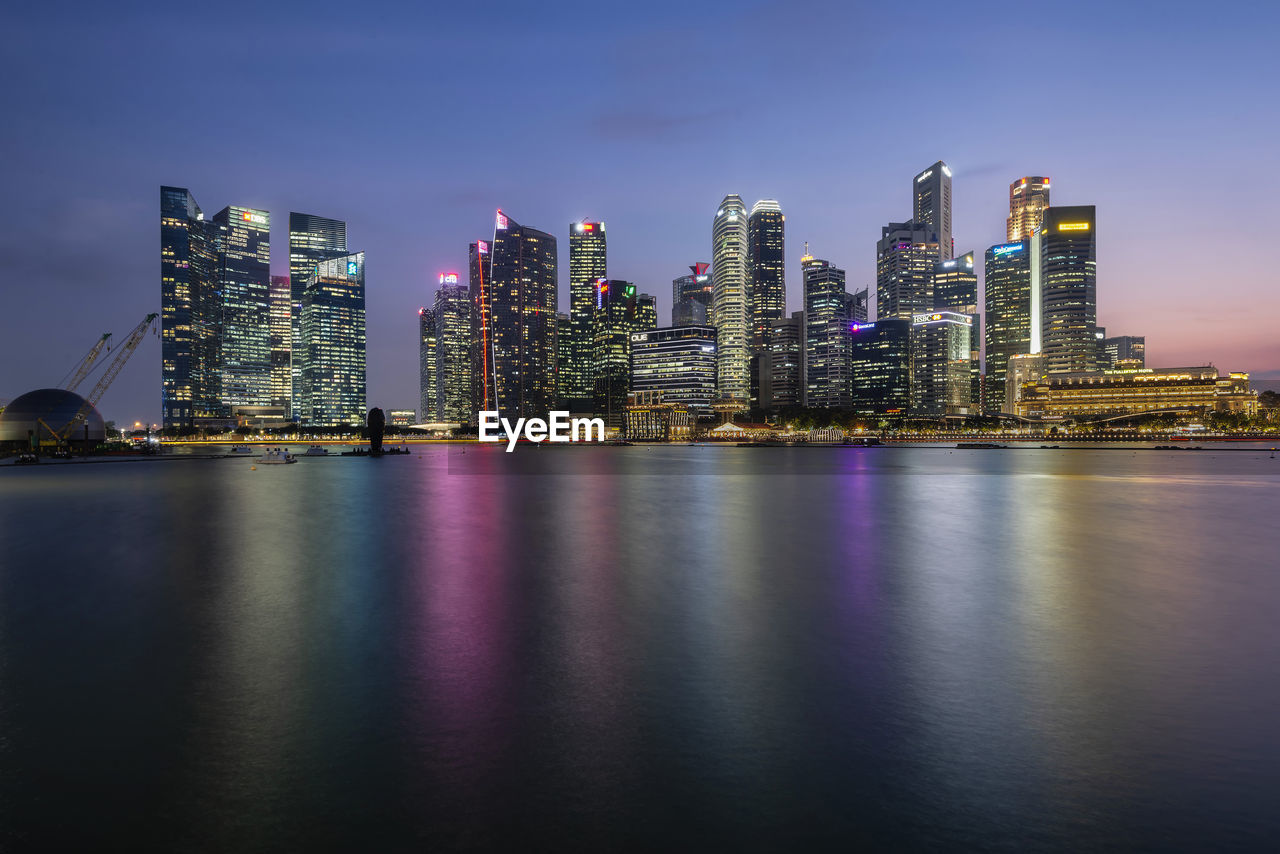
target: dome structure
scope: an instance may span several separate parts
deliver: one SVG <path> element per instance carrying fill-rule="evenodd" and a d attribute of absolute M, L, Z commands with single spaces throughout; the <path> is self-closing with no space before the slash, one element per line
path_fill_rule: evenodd
<path fill-rule="evenodd" d="M 61 433 L 85 404 L 85 399 L 76 393 L 62 389 L 49 388 L 31 391 L 12 400 L 0 414 L 0 443 L 15 442 L 28 443 L 30 430 L 42 442 L 54 440 L 50 429 Z M 105 440 L 105 426 L 103 418 L 94 407 L 90 407 L 84 421 L 76 427 L 68 438 L 72 442 L 80 442 L 86 438 L 84 425 L 88 426 L 88 441 L 100 442 Z"/>

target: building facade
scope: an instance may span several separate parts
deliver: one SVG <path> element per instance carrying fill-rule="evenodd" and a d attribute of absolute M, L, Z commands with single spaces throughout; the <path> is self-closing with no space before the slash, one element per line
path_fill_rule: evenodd
<path fill-rule="evenodd" d="M 291 283 L 289 277 L 272 275 L 270 279 L 269 306 L 269 326 L 271 357 L 271 407 L 281 409 L 286 416 L 291 412 L 292 384 L 291 352 L 292 346 L 292 306 Z"/>
<path fill-rule="evenodd" d="M 848 408 L 851 402 L 850 369 L 850 320 L 848 312 L 845 271 L 824 260 L 805 255 L 801 264 L 804 290 L 806 339 L 805 354 L 805 399 L 807 407 Z"/>
<path fill-rule="evenodd" d="M 984 385 L 984 408 L 989 411 L 1012 412 L 1005 408 L 1007 371 L 1010 356 L 1031 353 L 1031 291 L 1030 240 L 1024 239 L 986 249 L 984 273 L 986 323 L 985 330 L 986 381 Z"/>
<path fill-rule="evenodd" d="M 358 252 L 318 263 L 303 293 L 302 321 L 303 353 L 301 380 L 300 420 L 305 426 L 364 425 L 366 414 L 366 353 L 365 254 Z"/>
<path fill-rule="evenodd" d="M 911 322 L 891 316 L 868 323 L 851 323 L 850 371 L 851 377 L 851 405 L 856 414 L 901 417 L 908 413 L 911 401 Z"/>
<path fill-rule="evenodd" d="M 982 399 L 981 345 L 982 337 L 981 315 L 978 306 L 978 284 L 973 252 L 966 252 L 939 263 L 935 269 L 934 286 L 934 309 L 967 314 L 971 319 L 970 347 L 970 403 L 971 411 L 978 412 Z"/>
<path fill-rule="evenodd" d="M 748 299 L 748 231 L 747 212 L 739 195 L 731 194 L 723 199 L 713 220 L 712 249 L 712 325 L 717 328 L 718 390 L 722 397 L 747 401 L 750 395 L 750 366 L 751 320 Z"/>
<path fill-rule="evenodd" d="M 222 303 L 218 279 L 216 239 L 213 224 L 207 220 L 187 188 L 161 187 L 161 287 L 162 421 L 165 428 L 192 429 L 195 425 L 227 415 L 221 403 L 220 366 Z"/>
<path fill-rule="evenodd" d="M 469 274 L 468 287 L 471 304 L 471 399 L 469 424 L 476 426 L 479 411 L 486 408 L 486 402 L 492 399 L 491 387 L 493 380 L 492 343 L 489 288 L 492 270 L 492 258 L 490 241 L 478 240 L 469 244 Z"/>
<path fill-rule="evenodd" d="M 496 215 L 489 287 L 489 340 L 484 345 L 492 354 L 492 375 L 485 409 L 498 411 L 502 417 L 545 417 L 555 406 L 554 348 L 553 331 L 557 301 L 557 240 L 546 232 L 520 225 L 500 211 Z"/>
<path fill-rule="evenodd" d="M 1095 208 L 1091 206 L 1049 207 L 1044 212 L 1040 231 L 1033 240 L 1032 295 L 1034 301 L 1037 296 L 1040 314 L 1039 347 L 1033 339 L 1032 352 L 1044 352 L 1048 373 L 1069 373 L 1088 372 L 1096 369 L 1099 348 L 1096 333 L 1096 237 Z"/>
<path fill-rule="evenodd" d="M 1050 206 L 1050 181 L 1048 177 L 1034 176 L 1026 176 L 1011 183 L 1009 193 L 1009 214 L 1007 218 L 1007 232 L 1006 243 L 1012 243 L 1028 240 L 1040 227 L 1044 210 Z"/>
<path fill-rule="evenodd" d="M 438 387 L 436 379 L 437 363 L 437 330 L 435 310 L 422 307 L 419 311 L 419 418 L 422 423 L 438 421 Z"/>
<path fill-rule="evenodd" d="M 581 408 L 593 395 L 591 372 L 588 362 L 591 350 L 592 322 L 595 310 L 595 282 L 607 278 L 607 242 L 605 222 L 583 221 L 569 224 L 569 248 L 570 325 L 566 328 L 566 340 L 557 342 L 569 359 L 559 367 L 558 373 L 562 396 L 575 409 Z"/>
<path fill-rule="evenodd" d="M 717 394 L 716 330 L 708 326 L 680 326 L 635 332 L 630 336 L 631 354 L 630 391 L 637 393 L 659 393 L 663 404 L 684 406 L 695 414 L 709 415 Z"/>
<path fill-rule="evenodd" d="M 914 314 L 932 310 L 934 301 L 933 284 L 934 271 L 940 259 L 939 238 L 937 232 L 930 226 L 916 222 L 892 223 L 882 229 L 882 236 L 877 245 L 877 318 L 897 317 L 910 321 Z"/>
<path fill-rule="evenodd" d="M 913 318 L 911 334 L 911 414 L 918 417 L 937 418 L 948 416 L 964 416 L 970 414 L 971 400 L 971 346 L 972 318 L 967 314 L 945 311 L 917 315 Z"/>
<path fill-rule="evenodd" d="M 1103 351 L 1107 369 L 1116 369 L 1122 361 L 1132 367 L 1145 367 L 1145 336 L 1112 336 L 1103 339 Z"/>
<path fill-rule="evenodd" d="M 936 234 L 939 247 L 939 261 L 953 257 L 954 247 L 952 228 L 952 174 L 950 168 L 940 160 L 931 166 L 914 176 L 912 184 L 913 204 L 913 220 Z"/>
<path fill-rule="evenodd" d="M 433 411 L 430 420 L 446 422 L 467 423 L 470 417 L 471 387 L 471 304 L 468 286 L 461 283 L 457 273 L 440 274 L 440 286 L 434 298 L 433 310 L 435 347 L 434 362 Z"/>
<path fill-rule="evenodd" d="M 807 338 L 804 310 L 791 313 L 790 317 L 773 321 L 769 347 L 769 372 L 768 397 L 762 400 L 762 406 L 774 410 L 805 405 L 805 354 Z"/>
<path fill-rule="evenodd" d="M 233 410 L 237 407 L 267 407 L 271 405 L 270 279 L 270 217 L 268 212 L 239 206 L 229 206 L 214 216 L 219 267 L 219 284 L 222 294 L 221 394 L 223 405 Z"/>
<path fill-rule="evenodd" d="M 1023 417 L 1038 417 L 1084 419 L 1112 418 L 1151 412 L 1171 412 L 1193 414 L 1212 412 L 1232 412 L 1253 416 L 1257 410 L 1257 393 L 1251 390 L 1248 373 L 1233 373 L 1221 377 L 1213 366 L 1160 369 L 1136 369 L 1049 375 L 1036 384 L 1024 386 L 1016 411 Z"/>
<path fill-rule="evenodd" d="M 289 217 L 289 275 L 292 304 L 291 317 L 291 350 L 300 352 L 302 348 L 301 316 L 303 293 L 319 261 L 347 255 L 346 225 L 344 221 L 309 214 L 290 212 Z M 301 361 L 295 358 L 291 367 L 292 384 L 296 386 L 300 379 Z M 292 400 L 300 392 L 295 388 L 291 393 L 291 415 L 295 420 L 299 418 L 298 406 Z"/>
<path fill-rule="evenodd" d="M 712 285 L 708 262 L 697 262 L 689 267 L 690 274 L 673 279 L 671 326 L 693 325 L 708 325 L 709 321 L 712 292 Z"/>
<path fill-rule="evenodd" d="M 752 352 L 757 353 L 767 351 L 772 322 L 785 316 L 786 291 L 785 276 L 785 216 L 776 200 L 760 200 L 753 205 L 748 220 L 749 299 L 752 329 Z"/>

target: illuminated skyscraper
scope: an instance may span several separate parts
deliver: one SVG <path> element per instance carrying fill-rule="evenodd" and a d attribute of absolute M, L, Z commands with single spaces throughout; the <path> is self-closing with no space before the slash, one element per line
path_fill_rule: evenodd
<path fill-rule="evenodd" d="M 436 318 L 434 310 L 423 307 L 419 309 L 419 330 L 420 348 L 419 352 L 420 390 L 418 416 L 421 422 L 432 422 L 438 420 L 438 384 L 436 378 L 438 341 L 437 337 Z"/>
<path fill-rule="evenodd" d="M 982 399 L 981 350 L 981 318 L 977 302 L 977 277 L 972 251 L 938 263 L 935 269 L 934 284 L 934 308 L 967 314 L 971 317 L 970 352 L 971 385 L 969 397 L 972 411 L 977 411 Z"/>
<path fill-rule="evenodd" d="M 221 402 L 219 379 L 222 311 L 221 291 L 219 286 L 215 230 L 186 188 L 161 187 L 161 257 L 162 417 L 164 427 L 190 428 L 203 420 L 219 418 L 225 414 Z"/>
<path fill-rule="evenodd" d="M 221 402 L 234 413 L 235 406 L 266 407 L 271 405 L 271 353 L 269 299 L 270 287 L 270 220 L 268 212 L 231 205 L 214 216 L 219 274 L 219 285 L 222 295 Z"/>
<path fill-rule="evenodd" d="M 881 415 L 898 417 L 906 415 L 910 406 L 910 344 L 911 322 L 898 318 L 883 318 L 872 323 L 850 323 L 851 341 L 851 405 L 856 413 L 864 415 Z"/>
<path fill-rule="evenodd" d="M 591 345 L 591 327 L 594 310 L 594 284 L 597 280 L 607 278 L 607 246 L 605 222 L 582 221 L 570 224 L 569 241 L 570 325 L 566 331 L 568 362 L 559 366 L 559 380 L 566 400 L 580 404 L 590 399 L 593 393 L 589 367 L 587 361 Z"/>
<path fill-rule="evenodd" d="M 492 345 L 489 286 L 492 269 L 492 259 L 490 241 L 479 240 L 469 244 L 469 296 L 471 304 L 471 397 L 469 422 L 473 427 L 477 422 L 477 413 L 486 408 L 486 402 L 492 398 L 491 389 L 493 380 L 492 359 Z"/>
<path fill-rule="evenodd" d="M 802 259 L 802 268 L 805 308 L 806 347 L 805 364 L 806 382 L 805 401 L 809 407 L 847 408 L 850 404 L 849 349 L 849 323 L 845 271 L 828 262 L 806 254 Z"/>
<path fill-rule="evenodd" d="M 593 383 L 593 411 L 604 418 L 609 427 L 621 427 L 624 421 L 631 374 L 630 343 L 632 334 L 651 330 L 654 317 L 652 298 L 648 298 L 648 308 L 642 311 L 640 307 L 641 297 L 632 283 L 618 280 L 599 279 L 595 284 L 596 291 L 592 330 L 591 374 Z"/>
<path fill-rule="evenodd" d="M 710 414 L 716 395 L 715 329 L 707 326 L 685 326 L 639 331 L 631 335 L 631 367 L 630 390 L 634 392 L 660 392 L 662 403 L 684 405 L 701 414 Z"/>
<path fill-rule="evenodd" d="M 298 352 L 302 347 L 301 314 L 303 292 L 318 263 L 323 260 L 347 254 L 345 222 L 308 214 L 291 212 L 289 216 L 289 262 L 292 305 L 291 319 L 292 337 L 291 351 Z M 301 361 L 294 359 L 291 371 L 294 385 L 299 382 Z M 292 402 L 292 417 L 299 418 L 297 401 Z M 300 392 L 295 388 L 293 394 L 294 398 Z"/>
<path fill-rule="evenodd" d="M 1028 176 L 1011 182 L 1009 196 L 1009 214 L 1007 218 L 1007 242 L 1012 243 L 1029 239 L 1039 227 L 1044 211 L 1050 205 L 1050 181 L 1048 177 Z"/>
<path fill-rule="evenodd" d="M 460 282 L 457 273 L 444 273 L 439 275 L 440 287 L 436 294 L 432 311 L 435 325 L 434 412 L 432 420 L 467 423 L 470 417 L 471 377 L 471 305 L 468 287 Z"/>
<path fill-rule="evenodd" d="M 754 352 L 767 352 L 772 321 L 785 316 L 786 291 L 785 274 L 785 218 L 776 200 L 760 200 L 753 205 L 748 221 L 749 298 L 752 328 L 752 348 Z"/>
<path fill-rule="evenodd" d="M 1005 404 L 1006 378 L 1010 356 L 1031 353 L 1031 276 L 1029 239 L 990 247 L 986 252 L 984 274 L 986 322 L 985 334 L 986 352 L 986 381 L 984 385 L 984 408 L 990 411 L 1013 412 Z"/>
<path fill-rule="evenodd" d="M 555 237 L 543 231 L 520 225 L 499 211 L 496 216 L 489 287 L 490 340 L 484 344 L 493 353 L 487 410 L 498 410 L 502 417 L 545 417 L 555 406 L 555 359 L 553 333 L 557 301 L 557 246 Z"/>
<path fill-rule="evenodd" d="M 292 338 L 292 306 L 290 277 L 271 275 L 270 280 L 269 306 L 271 361 L 271 407 L 282 407 L 285 417 L 289 415 L 291 408 L 292 386 L 291 360 Z"/>
<path fill-rule="evenodd" d="M 300 379 L 301 383 L 300 419 L 303 424 L 321 426 L 364 424 L 366 415 L 366 328 L 365 305 L 365 256 L 363 251 L 318 262 L 303 292 L 302 313 L 303 354 Z"/>
<path fill-rule="evenodd" d="M 750 356 L 751 320 L 748 299 L 748 231 L 747 212 L 739 195 L 731 194 L 723 199 L 713 221 L 712 323 L 717 329 L 718 390 L 722 397 L 748 401 L 750 392 Z"/>
<path fill-rule="evenodd" d="M 944 162 L 938 161 L 914 177 L 912 186 L 913 196 L 913 220 L 936 233 L 940 252 L 939 260 L 947 260 L 953 256 L 954 248 L 952 233 L 952 183 L 951 170 Z"/>
<path fill-rule="evenodd" d="M 690 266 L 691 273 L 673 280 L 673 296 L 671 320 L 672 326 L 699 325 L 707 325 L 712 294 L 712 277 L 706 272 L 710 267 L 709 262 L 698 262 Z"/>
<path fill-rule="evenodd" d="M 911 414 L 924 417 L 961 416 L 969 414 L 971 403 L 971 344 L 972 318 L 966 314 L 944 311 L 916 315 L 913 319 L 911 335 Z"/>
<path fill-rule="evenodd" d="M 882 236 L 877 245 L 877 304 L 876 313 L 878 318 L 895 317 L 910 320 L 914 314 L 932 309 L 934 301 L 933 281 L 936 264 L 940 261 L 938 235 L 930 226 L 916 222 L 891 223 L 882 229 Z"/>
<path fill-rule="evenodd" d="M 1039 295 L 1040 323 L 1039 340 L 1033 339 L 1032 352 L 1043 352 L 1048 373 L 1083 372 L 1095 370 L 1098 362 L 1098 342 L 1096 338 L 1096 227 L 1094 206 L 1048 207 L 1044 213 L 1041 228 L 1033 239 L 1033 301 Z"/>

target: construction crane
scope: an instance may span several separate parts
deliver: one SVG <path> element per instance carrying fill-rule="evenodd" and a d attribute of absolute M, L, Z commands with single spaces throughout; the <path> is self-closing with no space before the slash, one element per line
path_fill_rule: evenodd
<path fill-rule="evenodd" d="M 81 407 L 63 429 L 61 433 L 53 430 L 47 423 L 41 422 L 63 445 L 67 442 L 75 429 L 80 426 L 114 380 L 138 346 L 158 314 L 150 313 L 133 329 L 94 387 L 86 397 Z"/>
<path fill-rule="evenodd" d="M 74 391 L 86 377 L 113 333 L 108 332 L 103 335 L 82 359 L 72 372 L 70 381 L 62 387 L 69 391 Z"/>

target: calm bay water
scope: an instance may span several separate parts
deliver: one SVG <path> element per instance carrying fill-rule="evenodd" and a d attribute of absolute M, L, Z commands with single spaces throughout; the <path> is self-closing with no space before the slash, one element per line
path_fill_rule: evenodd
<path fill-rule="evenodd" d="M 633 448 L 431 449 L 382 460 L 331 458 L 253 469 L 247 459 L 142 462 L 0 470 L 0 849 L 122 841 L 135 850 L 428 850 L 449 847 L 538 849 L 892 847 L 1249 849 L 1270 845 L 1279 834 L 1280 742 L 1274 727 L 1280 700 L 1280 461 L 1263 451 Z"/>

